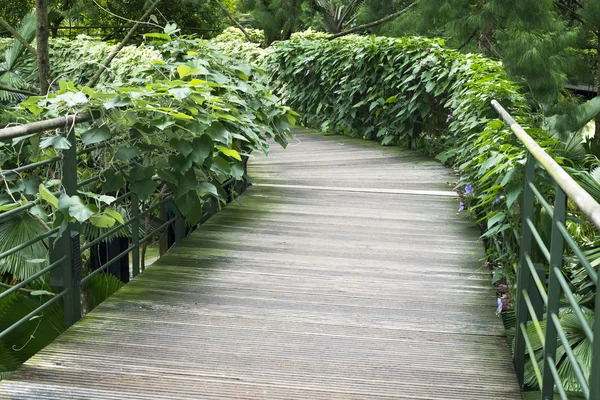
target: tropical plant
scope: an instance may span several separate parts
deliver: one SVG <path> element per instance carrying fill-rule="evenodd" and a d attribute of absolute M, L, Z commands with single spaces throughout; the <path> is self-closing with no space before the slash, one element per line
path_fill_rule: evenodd
<path fill-rule="evenodd" d="M 326 32 L 334 34 L 345 30 L 355 23 L 357 15 L 357 11 L 364 0 L 350 0 L 340 3 L 333 0 L 315 0 L 313 7 L 322 14 L 321 26 Z"/>
<path fill-rule="evenodd" d="M 32 72 L 36 69 L 29 63 L 23 62 L 23 56 L 27 54 L 24 44 L 15 38 L 11 40 L 11 45 L 6 48 L 4 52 L 4 57 L 0 56 L 0 85 L 18 89 L 31 89 L 35 76 Z M 31 12 L 24 17 L 18 30 L 19 34 L 28 42 L 32 42 L 35 37 L 36 31 L 36 21 L 35 12 Z M 0 101 L 13 101 L 17 99 L 24 99 L 23 95 L 0 90 Z"/>
<path fill-rule="evenodd" d="M 205 217 L 203 204 L 215 199 L 221 206 L 228 195 L 225 189 L 226 182 L 245 179 L 244 160 L 254 151 L 267 152 L 270 138 L 285 146 L 290 127 L 295 123 L 294 113 L 279 103 L 266 86 L 262 70 L 216 52 L 216 46 L 199 39 L 177 38 L 168 33 L 147 34 L 153 45 L 126 48 L 96 90 L 83 85 L 90 77 L 90 66 L 97 64 L 111 48 L 105 44 L 80 38 L 73 42 L 70 54 L 87 61 L 84 66 L 70 61 L 65 41 L 56 40 L 53 46 L 55 76 L 60 77 L 56 90 L 46 96 L 31 97 L 10 109 L 11 118 L 22 123 L 69 114 L 92 114 L 94 120 L 63 131 L 44 132 L 1 143 L 0 166 L 7 191 L 0 196 L 0 212 L 7 212 L 31 201 L 37 205 L 15 218 L 0 222 L 1 252 L 51 229 L 66 230 L 68 223 L 79 223 L 82 243 L 88 243 L 100 234 L 123 223 L 132 214 L 128 204 L 117 203 L 116 198 L 128 189 L 140 199 L 143 208 L 171 193 L 178 209 L 192 228 Z M 0 373 L 5 374 L 41 348 L 64 329 L 60 307 L 50 310 L 0 340 Z M 0 302 L 1 331 L 22 318 L 58 291 L 50 283 L 46 274 Z M 48 241 L 42 241 L 25 251 L 17 252 L 0 264 L 0 292 L 26 279 L 48 264 Z M 44 162 L 59 156 L 74 145 L 66 138 L 75 134 L 75 146 L 81 151 L 77 173 L 79 182 L 99 177 L 80 187 L 76 194 L 65 194 L 61 169 L 52 163 L 46 167 L 15 173 L 9 171 L 32 162 Z M 94 306 L 120 287 L 121 282 L 99 273 L 87 283 L 87 302 Z M 124 228 L 116 233 L 129 235 L 128 229 Z M 27 350 L 13 355 L 21 346 Z"/>

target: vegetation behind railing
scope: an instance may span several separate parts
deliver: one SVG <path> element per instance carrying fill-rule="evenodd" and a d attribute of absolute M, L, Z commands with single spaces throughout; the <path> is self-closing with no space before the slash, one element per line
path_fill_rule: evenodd
<path fill-rule="evenodd" d="M 568 399 L 567 391 L 579 387 L 585 399 L 600 400 L 600 319 L 594 319 L 594 312 L 600 308 L 600 298 L 597 294 L 598 273 L 569 231 L 566 218 L 588 218 L 596 228 L 600 230 L 600 204 L 576 183 L 514 120 L 499 103 L 493 100 L 492 104 L 520 141 L 526 148 L 529 154 L 525 168 L 524 193 L 521 210 L 522 222 L 522 240 L 517 285 L 518 296 L 517 303 L 515 350 L 514 358 L 518 379 L 522 385 L 525 380 L 525 357 L 529 356 L 536 380 L 542 392 L 542 400 L 552 400 L 557 389 L 561 399 Z M 573 286 L 570 269 L 564 269 L 567 262 L 582 269 L 583 279 L 589 283 L 594 295 L 586 301 L 582 301 L 582 293 L 576 290 L 582 286 Z M 536 224 L 536 207 L 542 207 L 551 220 L 551 237 L 549 243 L 543 239 L 541 231 L 548 228 Z M 550 176 L 557 190 L 550 199 L 539 192 L 538 185 L 546 179 L 541 174 Z M 562 380 L 559 370 L 572 369 L 577 383 Z M 568 308 L 564 308 L 565 299 L 568 303 Z"/>
<path fill-rule="evenodd" d="M 85 311 L 91 309 L 101 298 L 91 287 L 118 287 L 118 282 L 100 282 L 106 269 L 128 281 L 130 257 L 133 277 L 141 269 L 144 244 L 169 228 L 174 241 L 203 220 L 208 212 L 228 200 L 245 178 L 245 163 L 251 151 L 268 151 L 268 138 L 284 145 L 294 118 L 290 110 L 280 105 L 265 86 L 260 70 L 223 57 L 196 40 L 167 40 L 163 37 L 159 58 L 134 66 L 135 75 L 124 74 L 115 84 L 107 82 L 97 90 L 61 80 L 56 91 L 44 97 L 30 97 L 4 115 L 13 120 L 9 127 L 0 130 L 0 177 L 3 188 L 0 197 L 0 235 L 13 239 L 0 242 L 0 373 L 8 373 L 80 317 L 82 300 Z"/>
<path fill-rule="evenodd" d="M 422 38 L 351 37 L 330 41 L 314 35 L 297 35 L 296 39 L 276 44 L 266 60 L 266 68 L 273 77 L 273 86 L 287 103 L 302 113 L 306 124 L 341 133 L 377 140 L 384 144 L 416 145 L 454 167 L 459 176 L 456 184 L 461 196 L 457 213 L 465 212 L 479 222 L 487 250 L 486 265 L 492 270 L 494 283 L 498 291 L 498 313 L 504 316 L 511 344 L 514 336 L 516 293 L 516 272 L 519 268 L 523 232 L 521 226 L 523 203 L 531 195 L 524 188 L 528 151 L 521 142 L 515 139 L 508 125 L 498 118 L 490 104 L 494 98 L 505 104 L 535 142 L 594 195 L 600 200 L 600 170 L 592 142 L 575 131 L 567 135 L 557 129 L 558 121 L 545 121 L 542 115 L 532 113 L 518 87 L 508 79 L 500 63 L 474 55 L 466 55 L 444 47 L 442 41 Z M 581 392 L 579 371 L 588 380 L 591 369 L 592 348 L 586 339 L 580 319 L 571 317 L 573 310 L 568 303 L 561 302 L 560 322 L 572 341 L 576 360 L 584 366 L 581 372 L 574 368 L 569 357 L 559 350 L 556 357 L 558 372 L 566 391 Z M 592 325 L 594 320 L 596 286 L 577 257 L 572 257 L 565 263 L 564 276 Z M 600 264 L 600 238 L 594 225 L 585 218 L 577 218 L 574 210 L 570 209 L 565 227 L 591 266 L 596 267 Z M 522 373 L 522 382 L 527 389 L 539 389 L 534 364 L 526 361 Z M 555 198 L 555 185 L 549 177 L 536 182 L 540 198 Z M 535 344 L 535 323 L 526 326 L 536 359 L 542 360 L 544 346 Z M 535 225 L 551 227 L 546 207 L 535 213 Z M 541 228 L 539 238 L 550 244 L 551 230 Z M 550 131 L 532 127 L 543 123 Z M 523 321 L 523 306 L 518 317 Z M 584 125 L 589 119 L 579 121 Z"/>

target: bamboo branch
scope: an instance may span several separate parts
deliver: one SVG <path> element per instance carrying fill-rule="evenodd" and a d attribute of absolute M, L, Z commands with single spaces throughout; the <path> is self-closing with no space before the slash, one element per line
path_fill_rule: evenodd
<path fill-rule="evenodd" d="M 227 9 L 220 1 L 221 0 L 214 0 L 215 2 L 222 10 L 226 15 L 242 32 L 245 36 L 249 42 L 253 42 L 249 35 L 245 29 L 230 13 Z"/>
<path fill-rule="evenodd" d="M 13 36 L 20 42 L 24 45 L 27 50 L 36 58 L 37 58 L 37 53 L 35 49 L 31 46 L 32 45 L 20 35 L 17 30 L 16 30 L 6 21 L 1 17 L 0 18 L 0 25 L 6 29 Z"/>
<path fill-rule="evenodd" d="M 14 88 L 2 85 L 0 85 L 0 90 L 3 91 L 11 92 L 21 94 L 28 96 L 38 96 L 39 94 L 25 90 Z"/>
<path fill-rule="evenodd" d="M 0 141 L 21 137 L 41 132 L 48 130 L 63 128 L 70 126 L 76 123 L 85 122 L 89 121 L 93 118 L 91 114 L 79 114 L 77 115 L 71 115 L 64 117 L 60 117 L 31 123 L 24 125 L 13 126 L 6 128 L 0 130 Z"/>
<path fill-rule="evenodd" d="M 400 16 L 416 5 L 416 1 L 399 11 L 385 17 L 381 19 L 370 23 L 364 24 L 354 28 L 329 36 L 327 39 L 332 40 L 352 33 L 377 26 L 383 23 L 394 19 Z"/>
<path fill-rule="evenodd" d="M 102 74 L 112 61 L 123 48 L 128 41 L 132 38 L 135 32 L 143 23 L 143 21 L 149 17 L 151 13 L 161 0 L 156 0 L 150 5 L 148 9 L 140 19 L 129 31 L 125 37 L 113 52 L 105 59 L 100 68 L 91 79 L 88 84 L 89 87 L 93 88 L 98 82 Z"/>

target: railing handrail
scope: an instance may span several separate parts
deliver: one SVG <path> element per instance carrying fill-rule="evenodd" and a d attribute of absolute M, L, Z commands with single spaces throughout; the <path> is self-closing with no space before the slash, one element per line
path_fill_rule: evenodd
<path fill-rule="evenodd" d="M 594 225 L 598 229 L 600 229 L 600 204 L 586 191 L 540 146 L 526 132 L 508 113 L 496 100 L 492 100 L 491 104 L 509 126 L 512 131 L 532 155 L 545 169 L 566 194 Z"/>
<path fill-rule="evenodd" d="M 21 125 L 17 125 L 1 129 L 0 130 L 0 141 L 18 138 L 41 132 L 48 130 L 68 127 L 78 123 L 87 122 L 93 118 L 92 114 L 88 113 L 69 115 L 30 123 Z"/>

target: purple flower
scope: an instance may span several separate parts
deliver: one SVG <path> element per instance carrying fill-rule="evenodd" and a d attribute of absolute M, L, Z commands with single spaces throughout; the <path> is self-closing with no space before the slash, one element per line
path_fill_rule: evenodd
<path fill-rule="evenodd" d="M 453 118 L 452 114 L 448 114 L 447 116 L 446 123 L 448 123 L 453 120 Z"/>
<path fill-rule="evenodd" d="M 305 74 L 305 77 L 309 75 L 310 73 L 310 69 L 308 69 Z"/>
<path fill-rule="evenodd" d="M 495 202 L 495 204 L 500 204 L 501 202 L 502 196 L 501 194 L 497 194 Z"/>
<path fill-rule="evenodd" d="M 465 209 L 464 204 L 464 202 L 461 201 L 459 204 L 459 207 L 458 212 L 460 212 L 464 210 Z"/>
<path fill-rule="evenodd" d="M 503 302 L 501 298 L 497 298 L 497 306 L 496 315 L 498 315 L 502 312 L 503 308 Z"/>
<path fill-rule="evenodd" d="M 474 193 L 474 189 L 472 185 L 471 184 L 467 184 L 465 187 L 465 193 L 466 195 L 470 195 Z"/>

